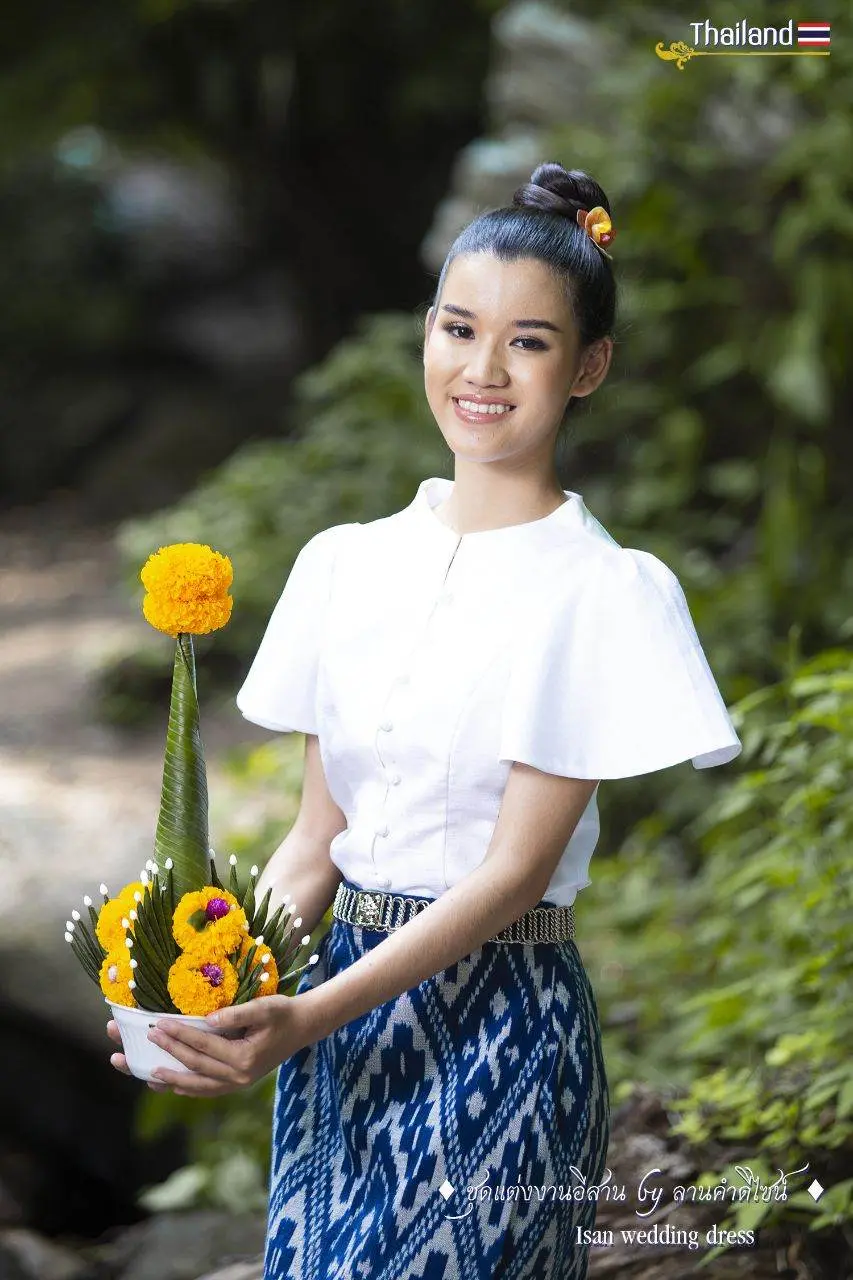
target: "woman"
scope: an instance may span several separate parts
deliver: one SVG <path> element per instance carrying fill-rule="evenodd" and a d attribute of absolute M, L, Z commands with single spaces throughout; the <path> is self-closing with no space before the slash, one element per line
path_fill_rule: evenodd
<path fill-rule="evenodd" d="M 260 887 L 292 900 L 309 932 L 334 900 L 334 922 L 294 998 L 271 997 L 214 1014 L 216 1025 L 245 1028 L 244 1040 L 230 1041 L 162 1023 L 152 1036 L 190 1068 L 190 1075 L 160 1074 L 178 1093 L 209 1097 L 250 1083 L 278 1067 L 264 1280 L 520 1277 L 583 1280 L 597 1200 L 585 1190 L 606 1180 L 609 1099 L 595 999 L 573 935 L 573 902 L 587 875 L 599 831 L 596 790 L 601 779 L 635 776 L 691 759 L 696 768 L 723 764 L 741 750 L 673 572 L 650 553 L 619 547 L 574 491 L 561 490 L 555 467 L 555 441 L 569 401 L 595 391 L 611 365 L 615 302 L 608 198 L 588 175 L 546 163 L 515 194 L 512 207 L 481 214 L 453 242 L 427 317 L 424 359 L 426 398 L 455 460 L 454 481 L 425 479 L 409 507 L 381 520 L 334 526 L 314 536 L 300 552 L 237 702 L 246 718 L 275 730 L 306 734 L 305 779 L 298 821 L 266 867 Z"/>

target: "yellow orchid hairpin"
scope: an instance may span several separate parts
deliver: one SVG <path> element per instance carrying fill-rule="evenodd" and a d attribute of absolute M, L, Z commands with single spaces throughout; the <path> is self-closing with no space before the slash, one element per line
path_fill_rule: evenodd
<path fill-rule="evenodd" d="M 613 259 L 604 246 L 610 244 L 615 237 L 615 233 L 610 216 L 602 206 L 596 206 L 589 210 L 581 209 L 577 211 L 576 218 L 578 225 L 587 233 L 594 244 L 608 259 Z"/>

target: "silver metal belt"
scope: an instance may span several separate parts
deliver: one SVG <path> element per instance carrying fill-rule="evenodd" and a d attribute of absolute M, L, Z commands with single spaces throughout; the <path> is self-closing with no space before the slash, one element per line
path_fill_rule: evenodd
<path fill-rule="evenodd" d="M 375 930 L 391 932 L 399 928 L 426 908 L 435 899 L 413 898 L 387 893 L 353 889 L 340 882 L 333 905 L 333 915 L 341 921 Z M 488 941 L 512 943 L 537 943 L 570 940 L 574 939 L 574 908 L 570 906 L 538 906 L 529 910 L 516 921 L 502 930 Z"/>

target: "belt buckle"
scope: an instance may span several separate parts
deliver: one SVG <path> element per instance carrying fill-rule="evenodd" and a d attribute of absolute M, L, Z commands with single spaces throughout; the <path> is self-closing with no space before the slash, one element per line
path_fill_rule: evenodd
<path fill-rule="evenodd" d="M 369 927 L 377 923 L 381 914 L 382 902 L 384 895 L 380 893 L 363 893 L 359 895 L 356 905 L 356 924 Z"/>

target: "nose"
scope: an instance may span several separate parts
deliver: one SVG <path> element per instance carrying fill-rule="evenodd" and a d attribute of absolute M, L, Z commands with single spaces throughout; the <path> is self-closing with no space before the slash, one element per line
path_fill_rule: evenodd
<path fill-rule="evenodd" d="M 506 370 L 494 345 L 484 342 L 471 343 L 465 369 L 465 378 L 471 384 L 480 387 L 505 386 L 507 381 Z"/>

